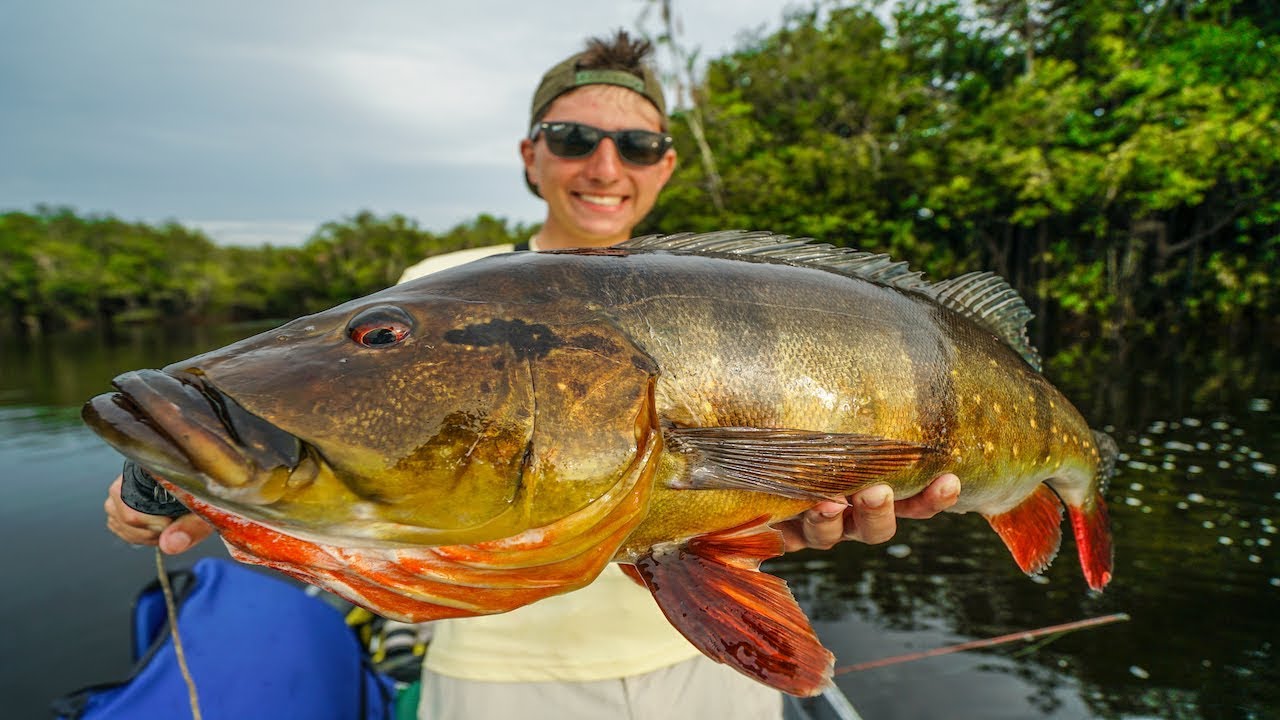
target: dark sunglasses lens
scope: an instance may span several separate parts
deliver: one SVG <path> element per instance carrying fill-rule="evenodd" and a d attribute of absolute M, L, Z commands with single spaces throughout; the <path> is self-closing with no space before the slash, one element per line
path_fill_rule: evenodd
<path fill-rule="evenodd" d="M 665 151 L 664 135 L 643 130 L 630 130 L 617 133 L 614 138 L 621 156 L 630 162 L 642 165 L 650 165 L 659 161 Z"/>
<path fill-rule="evenodd" d="M 667 149 L 668 144 L 663 134 L 642 130 L 626 130 L 608 133 L 592 126 L 575 123 L 549 123 L 544 126 L 543 131 L 549 150 L 558 157 L 575 158 L 588 156 L 595 150 L 602 138 L 607 136 L 613 139 L 622 158 L 631 163 L 639 165 L 651 165 L 659 161 Z"/>
<path fill-rule="evenodd" d="M 562 157 L 582 157 L 592 153 L 602 137 L 600 132 L 594 128 L 574 123 L 551 123 L 546 126 L 545 135 L 549 149 L 556 155 Z"/>

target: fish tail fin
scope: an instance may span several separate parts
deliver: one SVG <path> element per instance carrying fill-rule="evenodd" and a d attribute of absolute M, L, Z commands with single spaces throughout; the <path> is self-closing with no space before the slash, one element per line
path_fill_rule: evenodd
<path fill-rule="evenodd" d="M 1112 575 L 1113 551 L 1108 512 L 1101 493 L 1096 493 L 1090 500 L 1080 507 L 1069 507 L 1069 513 L 1081 564 L 1087 583 L 1091 589 L 1100 591 L 1110 582 Z"/>
<path fill-rule="evenodd" d="M 1009 549 L 1019 567 L 1029 575 L 1036 575 L 1046 569 L 1057 555 L 1061 541 L 1062 502 L 1049 486 L 1040 483 L 1032 493 L 1013 509 L 1000 514 L 984 516 Z"/>
<path fill-rule="evenodd" d="M 1114 471 L 1118 450 L 1115 441 L 1104 433 L 1094 431 L 1094 438 L 1099 454 L 1099 462 L 1089 493 L 1079 506 L 1069 506 L 1069 513 L 1082 568 L 1090 589 L 1100 591 L 1111 581 L 1113 566 L 1113 551 L 1109 517 L 1103 494 Z"/>

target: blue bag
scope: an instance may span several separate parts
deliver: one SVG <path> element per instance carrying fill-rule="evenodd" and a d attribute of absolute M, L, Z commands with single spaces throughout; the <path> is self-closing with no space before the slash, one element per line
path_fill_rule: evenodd
<path fill-rule="evenodd" d="M 373 670 L 362 646 L 338 609 L 288 583 L 226 560 L 208 558 L 199 560 L 192 569 L 169 573 L 179 614 L 179 631 L 204 720 L 241 720 L 247 718 L 304 718 L 320 720 L 385 720 L 391 717 L 394 691 L 392 679 Z M 62 720 L 121 720 L 192 717 L 188 690 L 179 667 L 158 580 L 140 592 L 133 614 L 133 669 L 127 681 L 86 687 L 53 702 L 53 713 Z"/>

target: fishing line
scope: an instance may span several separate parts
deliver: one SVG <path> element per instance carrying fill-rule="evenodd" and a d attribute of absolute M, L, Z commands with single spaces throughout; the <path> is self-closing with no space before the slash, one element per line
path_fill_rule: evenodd
<path fill-rule="evenodd" d="M 167 572 L 165 571 L 162 553 L 157 545 L 155 552 L 157 575 L 161 585 L 169 619 L 169 623 L 179 667 L 187 687 L 192 714 L 194 720 L 202 720 L 196 687 L 188 666 L 178 627 L 178 615 L 174 598 Z"/>

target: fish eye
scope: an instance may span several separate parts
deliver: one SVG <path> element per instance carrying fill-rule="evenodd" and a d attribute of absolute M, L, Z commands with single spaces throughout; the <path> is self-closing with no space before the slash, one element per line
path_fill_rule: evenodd
<path fill-rule="evenodd" d="M 398 307 L 390 306 L 375 306 L 361 312 L 350 321 L 347 331 L 351 340 L 360 345 L 371 348 L 385 348 L 398 344 L 411 334 L 413 324 L 410 316 Z"/>

